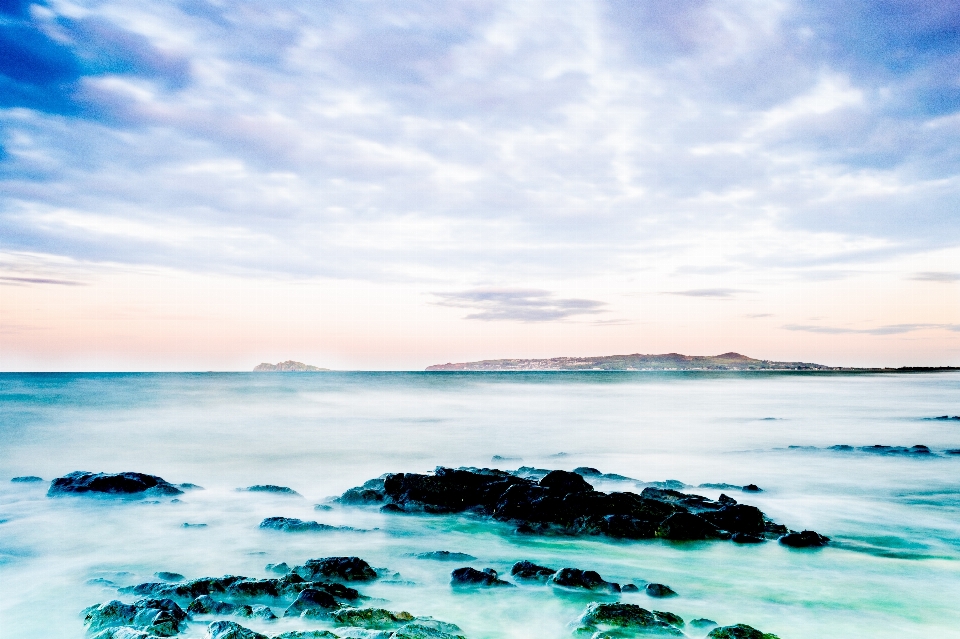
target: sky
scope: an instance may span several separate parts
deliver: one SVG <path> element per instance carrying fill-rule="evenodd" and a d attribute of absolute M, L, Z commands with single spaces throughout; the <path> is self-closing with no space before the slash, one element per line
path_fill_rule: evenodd
<path fill-rule="evenodd" d="M 758 358 L 854 366 L 960 365 L 960 0 L 461 0 L 454 2 L 135 0 L 48 1 L 0 0 L 0 370 L 248 370 L 258 363 L 293 359 L 336 369 L 420 369 L 431 364 L 482 359 L 678 352 L 703 356 L 735 351 Z"/>

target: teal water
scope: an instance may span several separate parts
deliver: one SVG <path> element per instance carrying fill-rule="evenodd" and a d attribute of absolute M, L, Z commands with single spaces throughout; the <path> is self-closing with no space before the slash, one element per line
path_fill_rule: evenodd
<path fill-rule="evenodd" d="M 120 586 L 150 580 L 156 570 L 172 570 L 192 577 L 229 574 L 266 576 L 265 563 L 353 553 L 402 575 L 400 579 L 361 588 L 382 606 L 456 622 L 471 639 L 502 637 L 572 637 L 570 624 L 593 598 L 536 586 L 463 594 L 449 588 L 450 564 L 412 559 L 408 553 L 447 549 L 475 555 L 472 565 L 506 571 L 518 559 L 598 570 L 608 580 L 666 582 L 681 595 L 667 601 L 626 593 L 620 600 L 726 624 L 744 622 L 787 639 L 815 637 L 948 637 L 957 632 L 960 609 L 960 456 L 943 453 L 960 447 L 960 421 L 935 421 L 929 417 L 960 414 L 960 374 L 875 375 L 655 373 L 56 374 L 0 374 L 0 637 L 83 637 L 80 609 L 118 596 L 115 588 L 87 581 L 106 578 Z M 313 505 L 384 472 L 428 472 L 438 465 L 563 468 L 590 466 L 646 481 L 757 483 L 765 492 L 734 495 L 794 529 L 815 529 L 835 541 L 820 551 L 794 551 L 774 543 L 744 547 L 722 542 L 685 544 L 519 536 L 508 527 L 464 517 L 410 517 L 345 506 L 316 512 Z M 11 484 L 14 475 L 38 475 L 48 480 L 75 470 L 144 472 L 205 486 L 172 504 L 44 497 L 47 485 Z M 364 533 L 281 534 L 258 530 L 260 520 L 276 514 L 372 530 Z M 930 456 L 824 451 L 835 444 L 930 446 Z M 291 486 L 305 499 L 236 492 L 234 488 L 263 483 Z M 322 627 L 299 619 L 244 624 L 272 636 L 293 627 Z M 181 637 L 203 637 L 205 624 L 197 623 Z M 638 491 L 642 488 L 612 482 L 597 488 Z M 687 488 L 716 499 L 720 490 Z M 182 528 L 184 522 L 208 524 L 201 528 Z M 688 627 L 691 638 L 707 634 Z M 493 464 L 493 454 L 511 459 Z"/>

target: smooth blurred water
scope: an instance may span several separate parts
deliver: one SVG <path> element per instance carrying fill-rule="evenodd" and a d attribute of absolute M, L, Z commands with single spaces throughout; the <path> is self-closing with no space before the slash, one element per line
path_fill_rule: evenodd
<path fill-rule="evenodd" d="M 588 372 L 575 373 L 75 374 L 0 374 L 0 637 L 82 637 L 81 608 L 118 597 L 116 589 L 86 582 L 99 577 L 124 585 L 148 581 L 156 570 L 176 571 L 191 577 L 237 574 L 262 577 L 266 562 L 298 563 L 312 557 L 354 554 L 402 574 L 401 582 L 360 587 L 376 604 L 458 623 L 471 639 L 502 637 L 571 637 L 569 625 L 596 596 L 568 594 L 543 585 L 458 594 L 449 587 L 451 564 L 410 558 L 409 552 L 450 549 L 479 557 L 471 565 L 506 571 L 517 560 L 594 569 L 613 582 L 654 581 L 670 584 L 681 596 L 666 601 L 628 593 L 621 600 L 726 624 L 744 622 L 787 639 L 818 637 L 953 637 L 960 623 L 960 459 L 941 452 L 960 447 L 960 422 L 924 419 L 960 411 L 960 374 L 898 375 L 837 374 Z M 634 542 L 515 535 L 509 527 L 465 517 L 395 516 L 355 507 L 316 512 L 312 505 L 385 472 L 428 472 L 436 466 L 492 466 L 491 455 L 520 458 L 495 465 L 570 469 L 585 465 L 647 481 L 757 483 L 765 492 L 733 495 L 793 529 L 816 529 L 836 542 L 821 551 L 796 551 L 775 544 Z M 179 503 L 45 497 L 47 485 L 10 484 L 13 475 L 39 475 L 48 480 L 75 470 L 145 472 L 207 488 L 186 493 Z M 258 530 L 260 520 L 275 514 L 372 530 L 361 533 L 286 534 Z M 888 456 L 786 447 L 827 445 L 928 445 L 932 456 Z M 234 488 L 263 483 L 291 486 L 306 499 L 236 492 Z M 323 624 L 285 620 L 269 623 L 240 622 L 268 634 Z M 182 637 L 202 637 L 205 624 L 197 623 Z M 629 484 L 608 484 L 597 488 L 640 491 Z M 184 522 L 208 524 L 202 528 L 182 528 Z M 719 490 L 696 490 L 715 499 Z"/>

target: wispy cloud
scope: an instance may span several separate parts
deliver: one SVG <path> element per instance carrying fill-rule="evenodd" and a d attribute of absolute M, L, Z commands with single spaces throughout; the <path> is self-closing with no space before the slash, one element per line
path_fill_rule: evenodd
<path fill-rule="evenodd" d="M 960 273 L 950 272 L 919 272 L 911 279 L 918 281 L 949 283 L 960 281 Z"/>
<path fill-rule="evenodd" d="M 84 286 L 86 283 L 74 281 L 46 278 L 15 277 L 7 276 L 0 276 L 0 283 L 7 283 L 17 285 L 40 284 L 72 286 Z"/>
<path fill-rule="evenodd" d="M 879 336 L 903 334 L 921 330 L 944 330 L 956 332 L 960 332 L 960 324 L 944 324 L 911 323 L 907 324 L 901 324 L 885 325 L 869 329 L 856 329 L 840 327 L 789 324 L 781 327 L 786 330 L 825 334 L 852 334 L 875 335 Z"/>
<path fill-rule="evenodd" d="M 606 305 L 602 301 L 574 298 L 557 298 L 548 291 L 536 289 L 483 288 L 457 292 L 435 293 L 441 300 L 440 304 L 446 306 L 477 309 L 477 311 L 466 316 L 465 319 L 488 321 L 506 320 L 510 321 L 537 322 L 560 320 L 580 315 L 590 315 L 606 312 L 601 308 Z"/>
<path fill-rule="evenodd" d="M 740 289 L 728 288 L 706 288 L 704 289 L 695 289 L 680 291 L 673 291 L 667 292 L 664 294 L 691 297 L 726 299 L 731 299 L 742 293 L 749 292 Z"/>

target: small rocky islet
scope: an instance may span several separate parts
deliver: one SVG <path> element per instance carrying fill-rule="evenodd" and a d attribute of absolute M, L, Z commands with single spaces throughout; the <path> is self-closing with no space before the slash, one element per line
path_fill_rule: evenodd
<path fill-rule="evenodd" d="M 812 531 L 795 532 L 768 519 L 760 510 L 722 494 L 718 501 L 665 488 L 647 487 L 640 493 L 596 491 L 580 474 L 560 470 L 546 471 L 537 480 L 494 469 L 439 468 L 431 475 L 405 473 L 385 475 L 346 492 L 335 501 L 343 505 L 377 506 L 386 513 L 470 514 L 515 525 L 519 534 L 601 535 L 619 539 L 722 540 L 759 542 L 777 538 L 785 546 L 803 548 L 825 546 L 830 539 Z M 253 578 L 231 575 L 186 580 L 180 573 L 157 571 L 158 580 L 118 589 L 119 594 L 136 598 L 131 604 L 113 600 L 88 607 L 83 612 L 84 623 L 92 639 L 140 639 L 176 636 L 196 622 L 207 624 L 207 639 L 270 639 L 240 623 L 244 618 L 268 623 L 282 616 L 313 620 L 331 628 L 279 633 L 273 639 L 306 639 L 363 637 L 367 639 L 463 639 L 461 628 L 451 623 L 377 607 L 362 607 L 368 598 L 354 587 L 380 579 L 384 574 L 359 557 L 324 557 L 298 565 L 270 564 L 265 568 L 279 577 Z M 603 599 L 640 591 L 655 599 L 679 596 L 665 583 L 620 584 L 604 580 L 598 572 L 571 567 L 555 569 L 524 560 L 514 563 L 508 582 L 492 568 L 458 567 L 451 572 L 451 588 L 511 588 L 530 583 L 595 593 Z M 571 625 L 573 636 L 595 639 L 652 636 L 686 636 L 684 619 L 671 612 L 648 610 L 634 603 L 595 601 Z M 78 471 L 52 481 L 48 496 L 176 496 L 193 485 L 173 485 L 159 477 L 131 472 L 111 474 Z M 707 636 L 713 639 L 777 639 L 773 635 L 739 624 L 713 628 Z M 448 551 L 435 551 L 411 556 L 442 561 L 473 560 L 470 555 Z M 262 528 L 298 532 L 295 519 L 274 517 Z M 701 633 L 714 622 L 697 618 L 688 625 Z M 307 526 L 303 530 L 351 529 Z"/>

